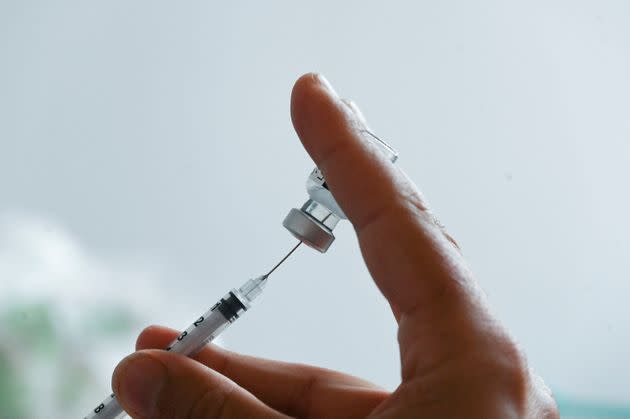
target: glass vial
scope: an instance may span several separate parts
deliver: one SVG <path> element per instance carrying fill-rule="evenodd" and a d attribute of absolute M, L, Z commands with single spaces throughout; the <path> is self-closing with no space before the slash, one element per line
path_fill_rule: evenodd
<path fill-rule="evenodd" d="M 332 195 L 321 171 L 316 166 L 307 179 L 306 187 L 309 198 L 299 209 L 292 208 L 282 224 L 299 240 L 322 253 L 326 252 L 335 239 L 333 231 L 339 221 L 347 218 Z M 397 152 L 385 142 L 369 131 L 364 129 L 362 132 L 365 139 L 373 144 L 393 163 L 397 160 Z"/>

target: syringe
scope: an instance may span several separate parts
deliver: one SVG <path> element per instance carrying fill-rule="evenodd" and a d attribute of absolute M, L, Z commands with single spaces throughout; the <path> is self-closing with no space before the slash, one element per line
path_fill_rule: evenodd
<path fill-rule="evenodd" d="M 165 350 L 191 357 L 201 350 L 206 344 L 214 339 L 241 315 L 251 307 L 251 303 L 262 291 L 267 282 L 268 277 L 295 251 L 302 242 L 300 241 L 291 251 L 266 274 L 246 282 L 238 289 L 233 289 L 201 316 L 187 329 L 178 336 Z M 115 397 L 113 392 L 84 418 L 113 419 L 124 417 L 125 413 Z"/>

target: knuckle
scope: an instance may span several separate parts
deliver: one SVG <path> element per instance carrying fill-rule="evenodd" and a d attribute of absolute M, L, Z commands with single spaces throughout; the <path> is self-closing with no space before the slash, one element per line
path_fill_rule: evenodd
<path fill-rule="evenodd" d="M 349 141 L 339 141 L 331 144 L 326 149 L 322 150 L 317 162 L 317 167 L 321 170 L 324 175 L 329 171 L 330 167 L 338 165 L 341 166 L 340 161 L 352 154 L 353 147 L 356 145 Z"/>
<path fill-rule="evenodd" d="M 493 359 L 490 361 L 493 365 L 492 372 L 494 379 L 495 388 L 502 396 L 506 400 L 512 405 L 515 411 L 519 413 L 521 417 L 526 417 L 530 406 L 532 391 L 531 379 L 527 361 L 523 353 L 516 343 L 508 338 L 497 343 L 496 350 L 493 355 Z"/>
<path fill-rule="evenodd" d="M 230 407 L 233 393 L 235 390 L 235 385 L 223 386 L 220 388 L 215 388 L 208 386 L 197 396 L 191 405 L 185 417 L 189 419 L 210 418 L 222 419 L 234 416 L 230 414 Z"/>
<path fill-rule="evenodd" d="M 217 364 L 211 368 L 218 373 L 223 376 L 230 376 L 230 370 L 232 363 L 231 357 L 225 354 L 222 354 L 216 357 Z"/>
<path fill-rule="evenodd" d="M 291 396 L 285 409 L 288 415 L 291 416 L 300 417 L 307 416 L 310 409 L 313 389 L 318 385 L 318 379 L 316 375 L 312 374 L 312 375 L 307 376 L 302 384 L 296 387 L 295 391 Z"/>
<path fill-rule="evenodd" d="M 414 225 L 419 221 L 426 222 L 427 217 L 430 217 L 430 213 L 421 196 L 415 189 L 409 185 L 404 184 L 398 186 L 395 191 L 392 191 L 392 199 L 384 201 L 378 205 L 368 209 L 365 215 L 361 219 L 354 223 L 355 228 L 359 231 L 365 231 L 377 225 L 384 220 L 389 224 L 389 220 L 394 219 L 403 220 L 402 223 L 406 226 Z M 430 218 L 430 224 L 433 224 L 433 218 Z"/>

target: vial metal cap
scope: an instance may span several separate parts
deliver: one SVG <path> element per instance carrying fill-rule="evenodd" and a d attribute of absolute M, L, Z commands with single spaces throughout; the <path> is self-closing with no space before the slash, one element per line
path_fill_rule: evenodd
<path fill-rule="evenodd" d="M 300 209 L 293 208 L 286 217 L 283 222 L 283 226 L 286 228 L 299 240 L 322 253 L 326 252 L 335 239 L 332 230 L 339 221 L 339 217 L 320 204 L 309 199 Z"/>

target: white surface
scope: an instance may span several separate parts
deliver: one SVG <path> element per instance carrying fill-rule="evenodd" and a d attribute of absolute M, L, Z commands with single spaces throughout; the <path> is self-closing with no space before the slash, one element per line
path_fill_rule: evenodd
<path fill-rule="evenodd" d="M 271 267 L 294 242 L 280 224 L 287 211 L 305 200 L 304 183 L 312 165 L 291 129 L 288 107 L 291 84 L 304 71 L 324 72 L 340 92 L 359 103 L 375 131 L 399 150 L 401 164 L 422 188 L 437 213 L 459 242 L 496 310 L 525 348 L 533 365 L 556 391 L 581 397 L 629 402 L 626 380 L 630 373 L 629 262 L 630 97 L 630 7 L 625 1 L 508 3 L 499 1 L 403 3 L 333 2 L 243 2 L 233 3 L 142 1 L 99 2 L 0 1 L 0 211 L 31 213 L 57 222 L 94 254 L 119 257 L 161 267 L 155 283 L 195 317 L 230 288 Z M 394 321 L 364 268 L 349 224 L 338 227 L 338 239 L 327 256 L 301 248 L 277 274 L 254 310 L 224 337 L 227 346 L 250 354 L 316 364 L 353 373 L 393 389 L 400 378 Z"/>

